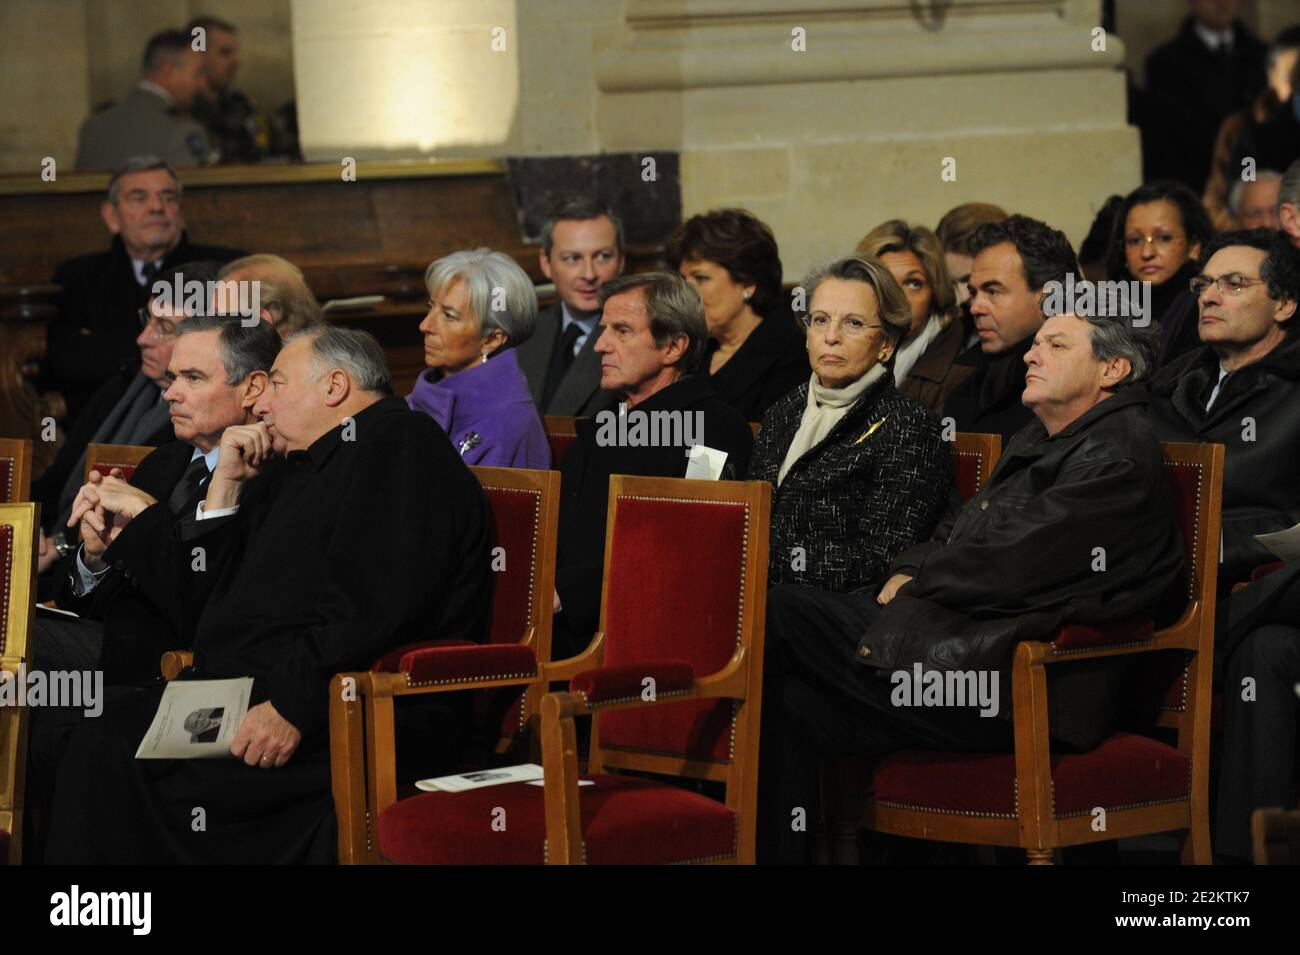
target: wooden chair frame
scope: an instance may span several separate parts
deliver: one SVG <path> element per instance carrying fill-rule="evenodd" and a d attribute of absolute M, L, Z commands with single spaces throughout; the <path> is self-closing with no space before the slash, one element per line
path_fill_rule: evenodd
<path fill-rule="evenodd" d="M 1012 666 L 1015 769 L 1018 813 L 1016 818 L 988 818 L 867 803 L 860 825 L 872 831 L 941 841 L 1024 847 L 1032 864 L 1049 864 L 1056 848 L 1173 830 L 1184 830 L 1181 858 L 1186 865 L 1211 863 L 1208 818 L 1208 778 L 1212 665 L 1224 449 L 1223 444 L 1164 444 L 1166 463 L 1192 465 L 1201 470 L 1197 503 L 1197 539 L 1192 542 L 1193 566 L 1188 568 L 1194 592 L 1180 620 L 1143 642 L 1059 652 L 1050 641 L 1024 641 L 1016 647 Z M 1163 710 L 1156 724 L 1177 731 L 1177 749 L 1188 758 L 1192 773 L 1187 799 L 1136 808 L 1108 810 L 1105 832 L 1093 831 L 1091 814 L 1057 819 L 1054 813 L 1048 719 L 1046 667 L 1064 662 L 1151 653 L 1177 649 L 1189 654 L 1185 674 L 1185 705 L 1178 711 Z"/>
<path fill-rule="evenodd" d="M 9 487 L 0 486 L 0 503 L 19 503 L 31 501 L 31 489 L 32 442 L 26 439 L 0 438 L 0 459 L 10 458 L 14 463 Z"/>
<path fill-rule="evenodd" d="M 97 465 L 105 464 L 138 466 L 142 460 L 156 449 L 151 446 L 123 445 L 92 443 L 87 446 L 86 465 L 82 481 L 88 484 L 90 475 Z"/>
<path fill-rule="evenodd" d="M 20 668 L 28 659 L 28 645 L 34 619 L 35 566 L 39 520 L 39 505 L 32 503 L 0 504 L 0 524 L 13 528 L 13 558 L 6 589 L 0 592 L 8 603 L 4 647 L 0 667 L 9 677 L 16 679 Z M 0 828 L 10 833 L 8 862 L 15 865 L 21 860 L 24 795 L 28 724 L 26 706 L 0 707 L 0 805 Z"/>
<path fill-rule="evenodd" d="M 982 490 L 987 484 L 1000 457 L 1002 446 L 1001 434 L 992 434 L 959 432 L 954 435 L 952 450 L 953 457 L 976 457 L 979 463 L 977 485 L 976 491 Z"/>
<path fill-rule="evenodd" d="M 743 504 L 749 509 L 741 599 L 741 625 L 736 649 L 728 664 L 716 673 L 697 677 L 690 689 L 651 703 L 640 699 L 594 704 L 574 692 L 549 693 L 542 701 L 542 737 L 548 864 L 578 864 L 584 862 L 575 717 L 592 716 L 587 772 L 598 775 L 608 769 L 629 770 L 721 782 L 726 785 L 726 805 L 738 816 L 739 830 L 736 857 L 716 862 L 748 864 L 754 863 L 757 808 L 757 779 L 763 652 L 770 531 L 771 484 L 763 481 L 736 482 L 688 481 L 683 479 L 613 476 L 610 483 L 600 630 L 582 655 L 546 667 L 547 682 L 565 681 L 603 664 L 609 586 L 617 501 L 622 497 L 664 498 Z M 704 699 L 731 699 L 737 702 L 731 763 L 725 764 L 623 750 L 609 751 L 600 746 L 600 713 L 648 707 Z"/>
<path fill-rule="evenodd" d="M 531 621 L 519 641 L 533 649 L 537 662 L 536 674 L 525 676 L 506 674 L 431 685 L 411 682 L 408 673 L 368 672 L 337 674 L 331 682 L 329 711 L 332 785 L 339 828 L 339 862 L 343 864 L 384 864 L 377 850 L 374 827 L 381 813 L 397 800 L 394 701 L 398 697 L 505 687 L 526 688 L 524 721 L 535 725 L 547 683 L 546 665 L 550 652 L 559 501 L 560 475 L 557 471 L 504 468 L 472 467 L 480 482 L 487 486 L 535 492 L 539 497 L 535 547 Z"/>

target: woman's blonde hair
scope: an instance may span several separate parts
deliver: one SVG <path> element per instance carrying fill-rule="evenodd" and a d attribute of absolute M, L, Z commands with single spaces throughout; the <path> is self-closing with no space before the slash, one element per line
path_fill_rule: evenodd
<path fill-rule="evenodd" d="M 893 219 L 878 225 L 861 240 L 856 249 L 856 253 L 877 257 L 887 253 L 910 252 L 916 255 L 925 273 L 932 291 L 931 314 L 938 319 L 940 329 L 946 328 L 957 316 L 959 311 L 954 284 L 947 268 L 942 245 L 935 233 L 923 226 L 910 226 L 905 220 Z"/>

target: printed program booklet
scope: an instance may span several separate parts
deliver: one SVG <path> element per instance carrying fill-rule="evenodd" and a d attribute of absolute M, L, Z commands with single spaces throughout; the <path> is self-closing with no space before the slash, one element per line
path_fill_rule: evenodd
<path fill-rule="evenodd" d="M 136 753 L 136 759 L 175 759 L 228 757 L 230 745 L 247 711 L 253 683 L 253 677 L 223 680 L 175 680 L 166 686 L 156 714 Z"/>
<path fill-rule="evenodd" d="M 495 768 L 435 778 L 420 780 L 415 783 L 418 789 L 428 792 L 439 791 L 457 793 L 485 787 L 523 782 L 532 785 L 543 785 L 543 768 L 536 764 L 525 764 L 516 766 Z M 595 784 L 588 780 L 579 780 L 579 786 L 587 786 Z"/>

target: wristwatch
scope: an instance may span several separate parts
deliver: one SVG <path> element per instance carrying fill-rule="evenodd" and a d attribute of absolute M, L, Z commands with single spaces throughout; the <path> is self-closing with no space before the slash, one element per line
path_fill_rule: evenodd
<path fill-rule="evenodd" d="M 52 535 L 51 540 L 61 558 L 66 558 L 71 551 L 71 545 L 67 542 L 65 534 L 62 530 Z"/>

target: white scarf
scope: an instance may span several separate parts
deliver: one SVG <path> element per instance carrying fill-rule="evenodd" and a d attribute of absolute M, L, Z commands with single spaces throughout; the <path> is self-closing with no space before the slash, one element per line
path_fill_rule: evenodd
<path fill-rule="evenodd" d="M 941 330 L 938 317 L 932 315 L 918 333 L 900 346 L 894 360 L 894 373 L 895 383 L 900 386 L 908 376 L 915 363 L 939 334 Z"/>
<path fill-rule="evenodd" d="M 865 390 L 881 378 L 885 371 L 884 365 L 876 364 L 868 372 L 852 383 L 840 389 L 823 388 L 814 372 L 811 377 L 807 403 L 798 429 L 791 443 L 778 473 L 777 485 L 781 484 L 790 468 L 807 452 L 824 440 Z"/>

